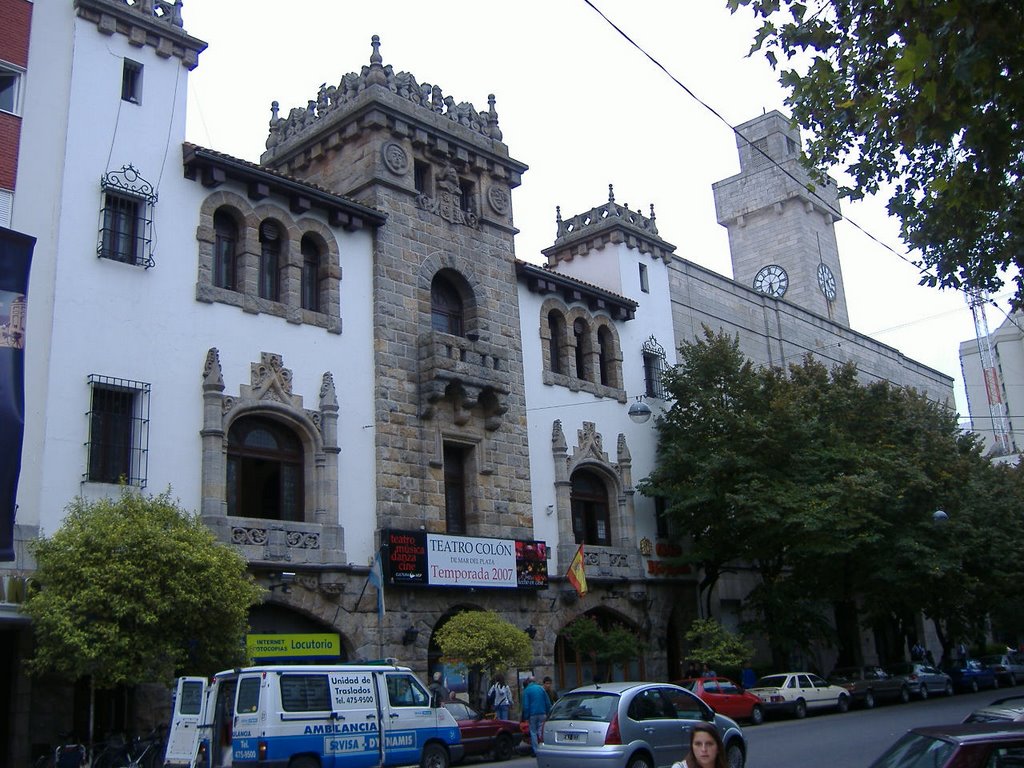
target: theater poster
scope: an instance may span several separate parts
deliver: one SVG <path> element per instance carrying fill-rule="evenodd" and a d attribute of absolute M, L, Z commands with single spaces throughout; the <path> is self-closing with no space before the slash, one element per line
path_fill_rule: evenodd
<path fill-rule="evenodd" d="M 0 561 L 14 561 L 14 530 L 17 489 L 20 470 L 24 422 L 24 356 L 26 321 L 28 276 L 35 239 L 20 233 L 0 227 Z"/>

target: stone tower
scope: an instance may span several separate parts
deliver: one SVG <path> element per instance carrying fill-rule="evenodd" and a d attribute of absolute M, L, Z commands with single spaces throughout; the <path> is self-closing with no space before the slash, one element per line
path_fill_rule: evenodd
<path fill-rule="evenodd" d="M 774 298 L 780 298 L 847 326 L 849 319 L 834 227 L 841 216 L 835 182 L 813 185 L 807 172 L 800 163 L 800 133 L 785 116 L 775 110 L 738 126 L 737 140 L 741 172 L 713 185 L 718 222 L 728 229 L 734 280 Z"/>
<path fill-rule="evenodd" d="M 531 537 L 533 530 L 514 248 L 511 189 L 518 186 L 526 166 L 510 157 L 500 131 L 493 95 L 484 112 L 444 94 L 440 88 L 383 65 L 378 37 L 374 35 L 369 66 L 343 76 L 337 85 L 321 86 L 317 98 L 281 117 L 275 101 L 263 165 L 373 206 L 388 215 L 374 245 L 373 281 L 377 526 L 475 536 Z M 344 398 L 344 382 L 339 382 L 338 399 Z"/>

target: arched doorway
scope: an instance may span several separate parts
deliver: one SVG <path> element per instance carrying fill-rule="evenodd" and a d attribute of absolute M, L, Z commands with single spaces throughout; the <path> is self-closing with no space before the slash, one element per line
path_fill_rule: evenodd
<path fill-rule="evenodd" d="M 566 631 L 568 625 L 560 632 L 555 645 L 555 663 L 558 691 L 566 690 L 597 681 L 645 680 L 644 646 L 639 628 L 628 618 L 607 609 L 594 608 L 572 621 L 593 621 L 592 630 L 604 637 L 606 642 L 605 650 L 626 645 L 635 652 L 628 659 L 619 655 L 609 658 L 604 650 L 595 652 L 587 648 L 579 648 L 572 640 L 570 631 Z"/>

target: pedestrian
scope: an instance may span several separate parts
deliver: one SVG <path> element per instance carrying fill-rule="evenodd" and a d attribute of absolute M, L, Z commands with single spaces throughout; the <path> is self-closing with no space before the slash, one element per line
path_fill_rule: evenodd
<path fill-rule="evenodd" d="M 505 679 L 504 675 L 499 674 L 494 677 L 491 687 L 488 692 L 488 700 L 493 702 L 493 708 L 498 719 L 507 720 L 510 712 L 513 701 L 512 692 Z"/>
<path fill-rule="evenodd" d="M 557 694 L 553 687 L 553 679 L 549 676 L 545 676 L 543 680 L 543 687 L 549 698 L 553 705 L 557 699 Z"/>
<path fill-rule="evenodd" d="M 527 678 L 522 697 L 522 719 L 528 723 L 532 753 L 536 756 L 538 745 L 538 737 L 543 724 L 551 708 L 551 701 L 547 694 L 532 675 Z"/>
<path fill-rule="evenodd" d="M 745 689 L 753 688 L 756 684 L 757 677 L 750 661 L 744 662 L 744 664 L 741 674 L 741 686 Z"/>
<path fill-rule="evenodd" d="M 691 660 L 688 665 L 686 673 L 686 678 L 692 679 L 700 677 L 700 669 L 695 661 Z"/>
<path fill-rule="evenodd" d="M 966 661 L 968 657 L 968 649 L 965 643 L 960 642 L 957 648 L 959 659 L 962 661 Z"/>
<path fill-rule="evenodd" d="M 933 654 L 930 649 L 925 649 L 925 659 L 929 666 L 935 666 L 935 659 Z"/>
<path fill-rule="evenodd" d="M 685 758 L 681 761 L 673 764 L 671 768 L 728 768 L 724 745 L 715 726 L 708 723 L 700 722 L 693 725 L 690 730 L 690 746 Z"/>
<path fill-rule="evenodd" d="M 717 677 L 717 673 L 711 668 L 709 664 L 705 662 L 703 665 L 703 671 L 700 677 L 707 678 L 712 678 Z"/>
<path fill-rule="evenodd" d="M 444 683 L 441 671 L 435 671 L 429 689 L 431 694 L 432 702 L 435 701 L 439 704 L 442 705 L 451 699 L 451 695 L 449 690 Z"/>

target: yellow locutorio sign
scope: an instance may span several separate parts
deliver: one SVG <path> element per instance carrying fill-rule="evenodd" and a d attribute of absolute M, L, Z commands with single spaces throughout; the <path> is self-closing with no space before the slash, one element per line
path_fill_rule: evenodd
<path fill-rule="evenodd" d="M 323 634 L 250 634 L 246 636 L 246 644 L 248 655 L 254 660 L 271 658 L 275 659 L 301 657 L 340 657 L 340 638 L 338 634 L 325 633 Z"/>

